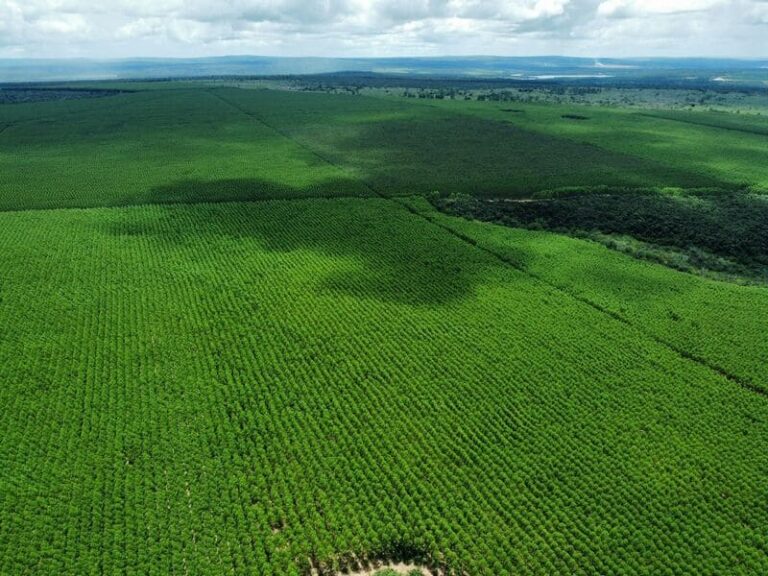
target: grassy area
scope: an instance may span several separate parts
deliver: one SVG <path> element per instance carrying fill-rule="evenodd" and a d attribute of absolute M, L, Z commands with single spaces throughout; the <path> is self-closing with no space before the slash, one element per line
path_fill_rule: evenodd
<path fill-rule="evenodd" d="M 616 319 L 516 269 L 388 200 L 338 199 L 0 213 L 2 282 L 0 357 L 0 444 L 2 509 L 0 572 L 10 574 L 171 574 L 309 574 L 312 566 L 331 572 L 359 558 L 398 558 L 468 574 L 760 573 L 766 571 L 764 471 L 768 465 L 768 406 L 761 398 Z M 538 234 L 522 233 L 532 241 L 522 247 L 530 261 L 552 261 Z M 681 283 L 679 299 L 692 292 Z"/>
<path fill-rule="evenodd" d="M 569 82 L 564 79 L 553 82 L 517 79 L 421 77 L 415 76 L 391 76 L 376 74 L 337 73 L 320 75 L 247 78 L 241 77 L 200 79 L 193 82 L 199 85 L 270 89 L 378 96 L 394 95 L 423 100 L 472 100 L 503 103 L 514 106 L 515 102 L 596 106 L 653 110 L 691 110 L 720 111 L 763 115 L 768 113 L 768 94 L 758 79 L 749 86 L 736 84 L 718 85 L 707 81 L 693 85 L 658 78 L 644 86 L 637 84 L 633 86 L 616 80 Z M 101 85 L 111 87 L 125 85 L 111 82 Z"/>

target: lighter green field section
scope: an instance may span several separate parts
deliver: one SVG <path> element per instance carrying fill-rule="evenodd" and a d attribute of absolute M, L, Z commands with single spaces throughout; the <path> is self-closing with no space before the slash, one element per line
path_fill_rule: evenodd
<path fill-rule="evenodd" d="M 0 213 L 0 406 L 0 574 L 281 575 L 310 574 L 310 563 L 332 569 L 351 556 L 405 554 L 410 560 L 476 576 L 508 574 L 756 574 L 768 572 L 767 539 L 768 405 L 763 399 L 616 320 L 515 269 L 396 204 L 377 198 Z M 549 254 L 533 233 L 522 246 L 532 266 Z"/>
<path fill-rule="evenodd" d="M 84 100 L 0 106 L 0 125 L 7 125 L 0 135 L 0 210 L 114 205 L 336 195 L 363 195 L 368 192 L 359 183 L 350 181 L 342 172 L 278 133 L 204 90 L 169 90 Z"/>
<path fill-rule="evenodd" d="M 768 392 L 768 364 L 760 360 L 768 355 L 768 332 L 765 327 L 768 316 L 768 291 L 763 287 L 752 287 L 714 281 L 631 258 L 596 243 L 545 232 L 537 232 L 463 220 L 438 213 L 424 199 L 409 200 L 411 206 L 431 219 L 468 238 L 534 276 L 625 320 L 641 330 L 734 377 L 743 384 Z"/>

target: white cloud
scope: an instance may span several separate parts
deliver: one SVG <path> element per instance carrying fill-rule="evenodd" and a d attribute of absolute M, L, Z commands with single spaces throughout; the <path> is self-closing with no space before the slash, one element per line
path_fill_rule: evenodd
<path fill-rule="evenodd" d="M 213 55 L 237 52 L 273 55 L 333 55 L 510 54 L 555 53 L 581 55 L 687 55 L 768 56 L 768 2 L 759 0 L 99 0 L 0 0 L 0 55 L 60 56 Z"/>
<path fill-rule="evenodd" d="M 762 2 L 758 2 L 752 7 L 751 11 L 748 15 L 748 19 L 761 24 L 768 24 L 768 0 L 763 0 Z"/>
<path fill-rule="evenodd" d="M 115 35 L 117 39 L 124 40 L 156 35 L 163 32 L 164 28 L 162 19 L 156 18 L 146 18 L 142 17 L 135 20 L 130 21 L 117 29 Z"/>
<path fill-rule="evenodd" d="M 603 16 L 620 17 L 642 16 L 652 14 L 672 14 L 686 12 L 704 11 L 723 3 L 723 0 L 606 0 L 599 5 L 598 14 Z"/>
<path fill-rule="evenodd" d="M 70 14 L 64 13 L 41 17 L 35 21 L 34 26 L 36 30 L 48 34 L 54 34 L 74 36 L 80 36 L 88 33 L 91 28 L 84 17 L 78 14 Z"/>

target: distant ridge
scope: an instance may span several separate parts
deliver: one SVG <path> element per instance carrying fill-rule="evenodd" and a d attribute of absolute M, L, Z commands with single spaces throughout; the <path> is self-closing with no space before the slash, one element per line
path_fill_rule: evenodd
<path fill-rule="evenodd" d="M 83 59 L 0 59 L 0 82 L 66 81 L 256 75 L 293 75 L 344 72 L 359 72 L 506 78 L 523 77 L 588 77 L 592 75 L 609 75 L 613 77 L 632 77 L 667 74 L 684 71 L 715 77 L 741 72 L 767 76 L 756 83 L 768 80 L 768 60 L 749 60 L 694 58 L 582 58 L 555 56 L 525 57 L 492 57 L 486 56 L 407 58 L 288 58 L 249 56 L 228 56 L 201 58 L 137 58 L 113 60 Z"/>

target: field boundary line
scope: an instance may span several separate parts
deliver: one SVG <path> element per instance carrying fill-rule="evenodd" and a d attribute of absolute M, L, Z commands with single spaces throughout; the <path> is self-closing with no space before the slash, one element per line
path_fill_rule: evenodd
<path fill-rule="evenodd" d="M 0 214 L 16 214 L 42 212 L 61 212 L 74 211 L 130 209 L 155 206 L 164 207 L 210 205 L 227 204 L 257 204 L 271 202 L 329 201 L 349 199 L 356 200 L 380 200 L 381 197 L 368 195 L 364 196 L 349 194 L 348 195 L 324 196 L 303 195 L 299 196 L 274 196 L 255 198 L 233 199 L 214 199 L 187 201 L 151 201 L 135 203 L 71 206 L 27 208 L 10 208 L 6 209 L 0 208 Z"/>
<path fill-rule="evenodd" d="M 444 224 L 417 210 L 406 202 L 401 201 L 398 197 L 385 195 L 361 179 L 361 184 L 375 195 L 400 206 L 410 213 L 443 230 L 460 240 L 493 257 L 503 263 L 568 297 L 584 304 L 610 318 L 635 330 L 652 341 L 674 353 L 684 360 L 697 364 L 752 393 L 768 399 L 768 392 L 749 381 L 732 373 L 713 363 L 643 329 L 618 313 L 527 270 L 511 259 L 482 245 L 476 240 Z M 333 161 L 309 146 L 298 141 L 287 133 L 271 125 L 256 114 L 243 109 L 219 94 L 214 94 L 219 99 L 281 135 L 347 175 L 352 175 L 349 170 Z"/>
<path fill-rule="evenodd" d="M 673 122 L 680 123 L 692 126 L 696 126 L 718 130 L 723 130 L 739 132 L 748 134 L 761 136 L 765 137 L 768 136 L 768 127 L 764 130 L 734 127 L 735 126 L 725 126 L 679 118 L 674 118 L 667 116 L 644 112 L 637 112 L 636 115 L 644 117 Z M 696 114 L 696 112 L 691 112 L 692 114 Z"/>
<path fill-rule="evenodd" d="M 350 173 L 349 170 L 323 155 L 313 148 L 299 141 L 283 130 L 280 129 L 266 121 L 262 117 L 255 113 L 245 109 L 221 95 L 214 89 L 208 89 L 207 92 L 251 119 L 264 126 L 308 152 L 328 165 L 333 167 L 346 176 L 351 176 L 361 184 L 361 186 L 368 190 L 375 196 L 389 199 L 370 186 L 367 182 Z"/>
<path fill-rule="evenodd" d="M 458 238 L 474 246 L 481 251 L 489 255 L 555 290 L 596 310 L 625 325 L 630 327 L 660 345 L 675 353 L 684 359 L 698 364 L 747 390 L 760 396 L 768 398 L 768 391 L 756 385 L 744 378 L 740 377 L 696 354 L 690 352 L 638 326 L 630 320 L 616 312 L 543 277 L 526 269 L 510 258 L 482 245 L 475 239 L 433 219 L 428 215 L 412 209 L 414 213 Z"/>

